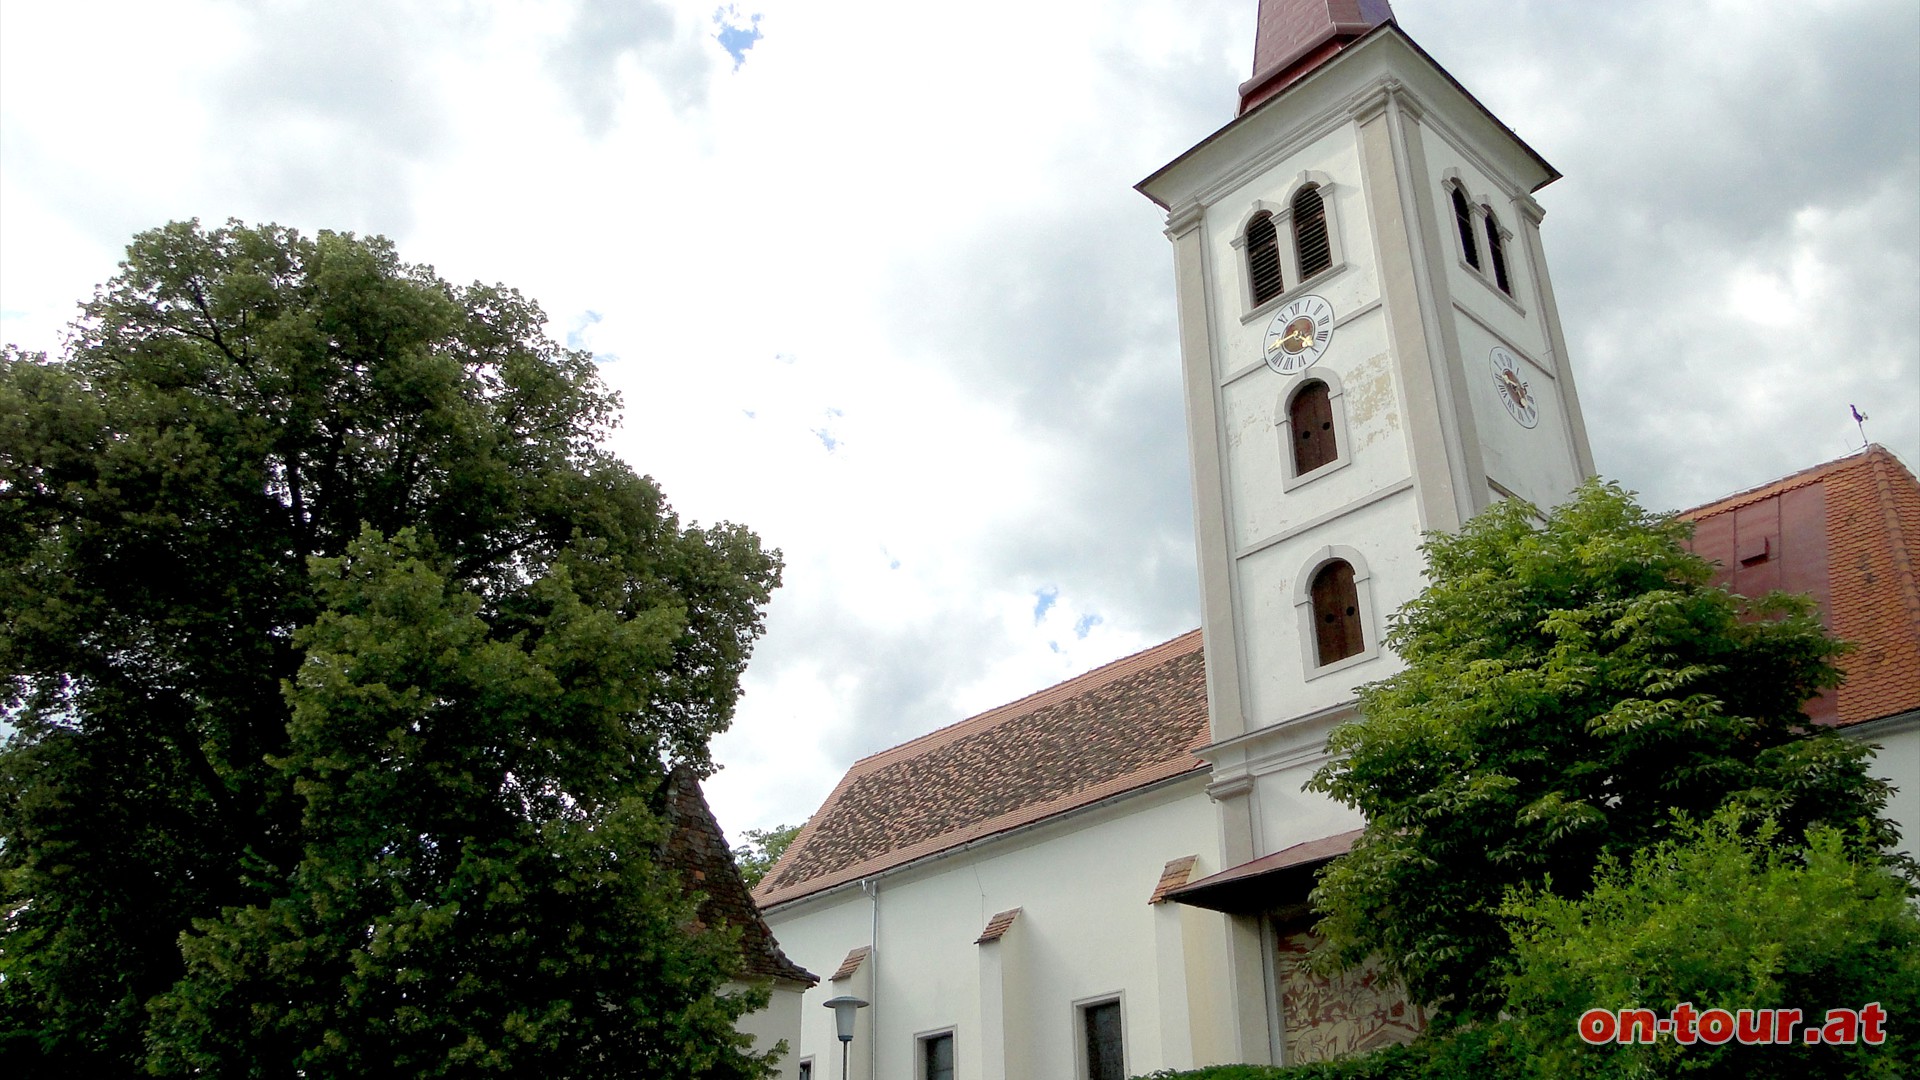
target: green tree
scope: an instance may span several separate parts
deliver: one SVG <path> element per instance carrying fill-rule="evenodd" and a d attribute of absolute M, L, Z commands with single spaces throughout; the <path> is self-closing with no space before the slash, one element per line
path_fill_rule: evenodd
<path fill-rule="evenodd" d="M 707 768 L 707 740 L 727 725 L 779 559 L 738 526 L 682 527 L 655 487 L 600 447 L 617 408 L 586 355 L 550 341 L 538 307 L 505 287 L 449 285 L 377 239 L 186 222 L 137 236 L 117 277 L 97 291 L 58 361 L 8 350 L 0 361 L 0 649 L 14 734 L 0 757 L 0 1049 L 10 1061 L 95 1076 L 137 1071 L 331 1075 L 511 1071 L 556 1075 L 745 1076 L 760 1070 L 732 1036 L 731 1021 L 751 1001 L 716 995 L 734 960 L 726 934 L 689 934 L 690 902 L 654 855 L 661 833 L 655 804 L 666 761 Z"/>
<path fill-rule="evenodd" d="M 1623 862 L 1604 860 L 1589 895 L 1571 900 L 1534 887 L 1513 894 L 1504 912 L 1513 922 L 1515 957 L 1508 985 L 1517 1049 L 1532 1074 L 1571 1080 L 1663 1076 L 1800 1079 L 1904 1076 L 1920 1052 L 1909 1018 L 1920 1011 L 1920 917 L 1909 902 L 1905 882 L 1832 829 L 1812 829 L 1803 850 L 1777 847 L 1770 823 L 1748 837 L 1735 816 L 1726 813 L 1702 825 L 1682 822 L 1671 837 Z M 1798 1029 L 1785 1045 L 1712 1044 L 1661 1036 L 1653 1043 L 1588 1045 L 1577 1035 L 1579 1018 L 1590 1009 L 1646 1008 L 1663 1017 L 1683 1002 L 1694 1010 L 1799 1009 L 1808 1027 L 1821 1027 L 1829 1007 L 1857 1010 L 1876 1002 L 1890 1019 L 1881 1045 L 1807 1045 Z"/>
<path fill-rule="evenodd" d="M 747 829 L 744 834 L 746 843 L 732 848 L 732 854 L 742 877 L 749 889 L 754 888 L 776 864 L 803 828 L 804 824 L 798 825 L 782 825 L 767 829 Z"/>
<path fill-rule="evenodd" d="M 1332 759 L 1310 785 L 1365 813 L 1368 825 L 1352 851 L 1323 872 L 1313 897 L 1333 956 L 1348 963 L 1376 953 L 1417 999 L 1440 1008 L 1443 1022 L 1490 1014 L 1499 1007 L 1510 940 L 1498 910 L 1508 888 L 1547 885 L 1560 897 L 1583 896 L 1605 857 L 1621 861 L 1668 836 L 1675 810 L 1703 819 L 1725 804 L 1778 822 L 1777 842 L 1796 845 L 1816 823 L 1857 829 L 1868 847 L 1890 849 L 1897 834 L 1881 817 L 1888 790 L 1864 771 L 1870 749 L 1806 722 L 1801 706 L 1820 688 L 1836 684 L 1840 645 L 1825 633 L 1806 599 L 1774 595 L 1750 603 L 1710 585 L 1711 567 L 1685 548 L 1686 523 L 1644 511 L 1616 486 L 1591 482 L 1542 520 L 1525 504 L 1502 501 L 1453 534 L 1431 536 L 1426 545 L 1430 585 L 1395 616 L 1386 641 L 1405 661 L 1404 671 L 1360 689 L 1360 717 L 1331 736 Z"/>

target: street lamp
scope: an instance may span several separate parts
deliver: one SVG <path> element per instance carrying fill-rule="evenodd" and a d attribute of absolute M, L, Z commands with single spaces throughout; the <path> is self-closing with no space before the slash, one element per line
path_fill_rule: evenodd
<path fill-rule="evenodd" d="M 868 1006 L 869 1002 L 850 995 L 843 995 L 824 1002 L 825 1007 L 833 1009 L 835 1013 L 836 1032 L 843 1048 L 842 1063 L 842 1080 L 849 1080 L 849 1051 L 854 1032 L 856 1011 Z"/>

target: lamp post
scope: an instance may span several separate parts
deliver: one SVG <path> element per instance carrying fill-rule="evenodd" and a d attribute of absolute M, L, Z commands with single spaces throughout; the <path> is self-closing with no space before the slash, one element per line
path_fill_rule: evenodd
<path fill-rule="evenodd" d="M 843 995 L 824 1002 L 824 1006 L 834 1010 L 837 1035 L 842 1044 L 842 1080 L 849 1080 L 849 1051 L 854 1032 L 856 1011 L 868 1006 L 869 1002 L 850 995 Z"/>

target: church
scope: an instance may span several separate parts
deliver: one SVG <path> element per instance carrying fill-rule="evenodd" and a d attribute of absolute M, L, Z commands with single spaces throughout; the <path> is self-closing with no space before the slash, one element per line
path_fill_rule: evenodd
<path fill-rule="evenodd" d="M 1200 629 L 855 763 L 752 896 L 777 942 L 776 1002 L 761 1037 L 786 1036 L 785 1078 L 855 1080 L 1103 1080 L 1219 1062 L 1299 1063 L 1409 1039 L 1424 1023 L 1418 1008 L 1367 970 L 1323 978 L 1301 963 L 1312 942 L 1306 900 L 1316 868 L 1347 850 L 1362 823 L 1355 812 L 1301 787 L 1324 761 L 1327 734 L 1354 714 L 1354 686 L 1390 675 L 1399 662 L 1381 643 L 1388 616 L 1423 588 L 1422 533 L 1453 528 L 1500 498 L 1554 505 L 1595 470 L 1542 245 L 1538 191 L 1559 174 L 1394 24 L 1387 0 L 1259 0 L 1255 62 L 1234 120 L 1137 185 L 1165 214 L 1174 263 L 1202 601 Z M 1845 687 L 1809 704 L 1809 715 L 1881 746 L 1875 770 L 1901 788 L 1891 811 L 1912 837 L 1920 812 L 1920 484 L 1887 450 L 1874 447 L 1688 512 L 1697 547 L 1737 592 L 1784 588 L 1811 593 L 1834 632 L 1855 643 Z M 851 1041 L 838 1038 L 828 999 L 859 998 Z"/>

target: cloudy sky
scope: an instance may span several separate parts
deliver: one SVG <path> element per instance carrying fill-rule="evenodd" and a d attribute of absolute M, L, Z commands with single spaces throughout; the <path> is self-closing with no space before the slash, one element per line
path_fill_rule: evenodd
<path fill-rule="evenodd" d="M 686 519 L 744 521 L 786 552 L 787 570 L 709 793 L 729 832 L 804 819 L 852 760 L 1193 628 L 1198 610 L 1168 248 L 1159 214 L 1131 185 L 1229 119 L 1251 62 L 1255 0 L 979 0 L 942 6 L 845 0 L 467 2 L 71 0 L 0 6 L 0 339 L 56 352 L 63 327 L 137 230 L 192 216 L 383 234 L 451 280 L 505 281 L 543 302 L 555 335 L 594 351 L 627 405 L 617 449 L 662 484 Z M 1692 505 L 1858 448 L 1857 403 L 1870 437 L 1920 465 L 1920 10 L 1909 0 L 1394 0 L 1400 25 L 1567 177 L 1542 192 L 1545 238 L 1600 469 L 1663 508 Z"/>

